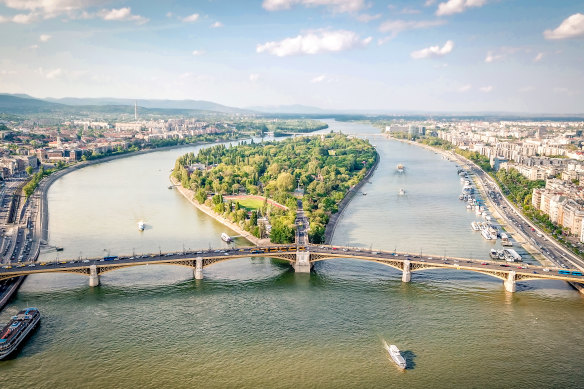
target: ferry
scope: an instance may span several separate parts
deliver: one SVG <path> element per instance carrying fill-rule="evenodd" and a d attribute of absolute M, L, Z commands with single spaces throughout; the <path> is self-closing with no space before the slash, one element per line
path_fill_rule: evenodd
<path fill-rule="evenodd" d="M 400 163 L 399 163 L 396 168 L 397 168 L 398 173 L 403 173 L 405 168 L 404 169 L 404 165 Z"/>
<path fill-rule="evenodd" d="M 138 230 L 140 231 L 144 231 L 145 227 L 145 223 L 143 221 L 139 221 L 138 224 Z"/>
<path fill-rule="evenodd" d="M 397 346 L 393 345 L 389 345 L 389 347 L 385 342 L 384 346 L 388 352 L 394 362 L 399 368 L 403 370 L 406 368 L 407 364 L 405 360 L 401 354 L 400 351 Z"/>
<path fill-rule="evenodd" d="M 229 235 L 224 232 L 221 235 L 221 239 L 226 242 L 228 243 L 232 242 L 232 238 Z"/>
<path fill-rule="evenodd" d="M 26 308 L 18 313 L 17 315 L 12 317 L 10 322 L 0 331 L 0 360 L 5 358 L 12 354 L 38 324 L 40 320 L 40 311 L 36 308 Z"/>

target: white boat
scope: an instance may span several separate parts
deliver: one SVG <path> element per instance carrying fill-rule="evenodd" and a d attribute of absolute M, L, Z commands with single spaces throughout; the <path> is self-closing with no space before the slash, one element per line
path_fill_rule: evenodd
<path fill-rule="evenodd" d="M 221 235 L 221 239 L 226 242 L 228 243 L 232 242 L 232 238 L 229 235 L 224 232 Z"/>
<path fill-rule="evenodd" d="M 490 252 L 490 257 L 493 259 L 498 259 L 499 257 L 499 252 L 497 250 L 493 249 L 491 249 Z"/>
<path fill-rule="evenodd" d="M 474 231 L 479 231 L 480 229 L 477 223 L 478 222 L 473 221 L 472 223 L 471 221 L 471 226 Z"/>
<path fill-rule="evenodd" d="M 507 249 L 503 249 L 504 256 L 507 261 L 510 262 L 520 262 L 522 261 L 522 257 L 514 250 L 505 248 Z"/>
<path fill-rule="evenodd" d="M 404 172 L 404 168 L 403 164 L 399 163 L 397 166 L 397 169 L 398 173 L 402 173 Z"/>
<path fill-rule="evenodd" d="M 481 236 L 482 235 L 484 239 L 488 240 L 492 240 L 493 238 L 489 231 L 487 229 L 483 229 L 481 232 Z"/>
<path fill-rule="evenodd" d="M 397 346 L 393 345 L 388 346 L 387 343 L 383 342 L 385 347 L 392 359 L 396 364 L 402 370 L 406 368 L 407 364 L 405 360 L 401 354 L 400 351 Z"/>
<path fill-rule="evenodd" d="M 139 221 L 138 223 L 138 227 L 139 231 L 144 231 L 145 227 L 145 223 L 143 221 Z"/>
<path fill-rule="evenodd" d="M 510 240 L 508 235 L 504 233 L 502 233 L 501 236 L 501 244 L 504 246 L 513 246 L 513 244 Z"/>
<path fill-rule="evenodd" d="M 401 188 L 400 187 L 399 194 L 400 195 L 402 196 L 405 195 L 406 191 L 405 193 L 405 189 Z"/>

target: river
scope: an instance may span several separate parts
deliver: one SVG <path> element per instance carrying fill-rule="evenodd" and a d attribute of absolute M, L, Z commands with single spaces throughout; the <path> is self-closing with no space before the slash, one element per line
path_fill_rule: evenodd
<path fill-rule="evenodd" d="M 311 274 L 295 274 L 287 264 L 267 258 L 230 260 L 205 269 L 205 280 L 193 280 L 191 269 L 167 265 L 130 268 L 103 274 L 101 287 L 91 289 L 85 276 L 61 274 L 29 276 L 15 299 L 0 315 L 0 324 L 24 306 L 37 306 L 43 314 L 42 324 L 15 359 L 0 362 L 1 388 L 33 387 L 46 388 L 81 387 L 85 388 L 236 387 L 244 388 L 441 387 L 580 387 L 584 376 L 584 334 L 581 330 L 584 308 L 582 297 L 564 282 L 544 281 L 518 283 L 517 294 L 506 293 L 500 280 L 476 273 L 448 270 L 431 270 L 413 273 L 411 284 L 402 284 L 400 272 L 383 265 L 347 259 L 318 262 Z M 197 248 L 222 247 L 219 235 L 227 228 L 195 209 L 175 190 L 168 189 L 168 176 L 177 156 L 200 147 L 185 147 L 120 159 L 78 170 L 56 181 L 49 191 L 49 238 L 52 245 L 65 247 L 64 252 L 44 254 L 43 260 Z M 492 245 L 469 227 L 475 217 L 458 199 L 460 184 L 455 165 L 430 151 L 377 136 L 378 130 L 366 124 L 330 122 L 331 129 L 368 137 L 382 156 L 377 171 L 344 211 L 335 232 L 333 243 L 437 255 L 451 255 L 487 258 Z M 386 355 L 382 341 L 398 344 L 410 367 L 401 373 Z M 397 162 L 406 165 L 405 175 L 395 173 Z M 137 221 L 145 220 L 147 230 L 138 232 Z M 406 196 L 398 196 L 399 188 L 405 188 Z"/>

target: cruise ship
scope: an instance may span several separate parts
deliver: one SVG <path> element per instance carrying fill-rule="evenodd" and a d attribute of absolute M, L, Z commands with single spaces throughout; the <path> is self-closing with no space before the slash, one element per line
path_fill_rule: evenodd
<path fill-rule="evenodd" d="M 18 313 L 17 315 L 12 317 L 11 321 L 4 327 L 0 333 L 0 360 L 5 358 L 12 354 L 38 324 L 40 320 L 40 311 L 36 308 L 26 308 Z"/>
<path fill-rule="evenodd" d="M 393 345 L 388 346 L 386 342 L 384 345 L 385 347 L 392 359 L 401 370 L 405 369 L 407 365 L 405 360 L 401 354 L 400 351 L 397 346 Z"/>
<path fill-rule="evenodd" d="M 224 232 L 221 235 L 221 239 L 226 242 L 228 243 L 232 242 L 232 238 L 229 235 Z"/>

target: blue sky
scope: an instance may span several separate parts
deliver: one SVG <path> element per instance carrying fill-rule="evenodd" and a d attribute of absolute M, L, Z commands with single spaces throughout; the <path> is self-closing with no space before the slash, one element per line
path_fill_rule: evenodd
<path fill-rule="evenodd" d="M 403 111 L 505 111 L 539 113 L 584 113 L 584 1 L 522 0 L 273 0 L 129 1 L 107 0 L 0 0 L 0 93 L 26 93 L 39 97 L 107 97 L 190 99 L 208 100 L 234 106 L 303 104 L 333 109 L 360 109 Z"/>

